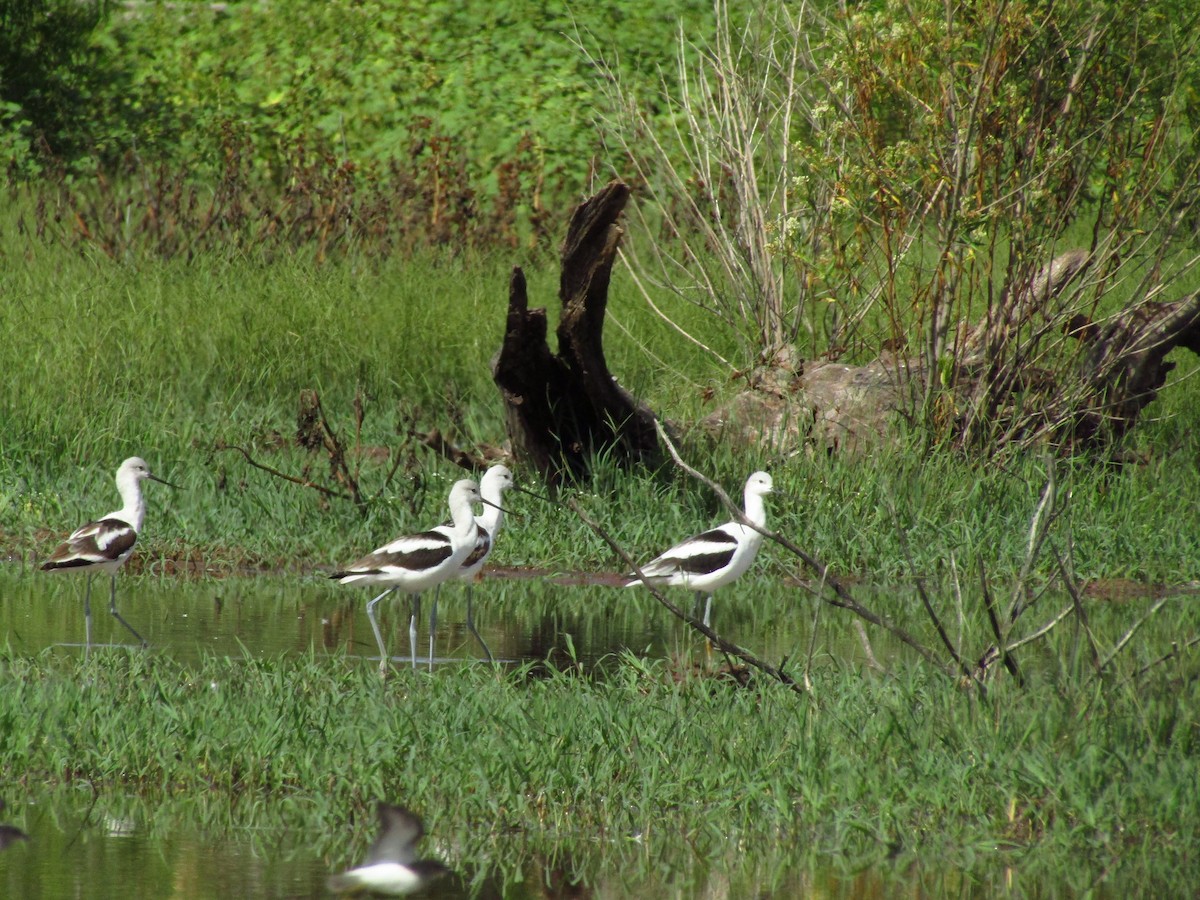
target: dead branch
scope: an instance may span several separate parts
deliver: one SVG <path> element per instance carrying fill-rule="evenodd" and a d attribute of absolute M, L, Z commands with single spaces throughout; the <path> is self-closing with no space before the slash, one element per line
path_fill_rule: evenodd
<path fill-rule="evenodd" d="M 1025 637 L 1007 645 L 1002 652 L 1010 654 L 1014 651 L 1043 637 L 1064 620 L 1075 608 L 1074 603 L 1068 605 L 1044 625 Z"/>
<path fill-rule="evenodd" d="M 1068 573 L 1064 562 L 1060 554 L 1052 548 L 1052 552 L 1064 585 L 1072 600 L 1072 604 L 1081 627 L 1088 641 L 1092 664 L 1096 675 L 1100 674 L 1100 655 L 1096 640 L 1091 628 L 1082 600 L 1073 580 Z"/>
<path fill-rule="evenodd" d="M 1190 649 L 1200 643 L 1200 636 L 1195 636 L 1187 641 L 1181 646 L 1176 642 L 1172 642 L 1172 648 L 1169 652 L 1145 665 L 1136 671 L 1130 678 L 1131 680 L 1142 677 L 1151 669 L 1168 661 L 1176 657 L 1182 652 Z"/>
<path fill-rule="evenodd" d="M 634 559 L 602 528 L 583 512 L 574 497 L 568 497 L 565 503 L 581 521 L 603 540 L 620 558 L 625 566 L 638 578 L 655 599 L 673 615 L 704 636 L 715 646 L 727 655 L 736 657 L 748 665 L 763 672 L 798 693 L 805 693 L 806 689 L 783 671 L 782 667 L 777 668 L 758 658 L 746 650 L 719 635 L 702 621 L 685 612 L 674 604 L 648 580 Z"/>
<path fill-rule="evenodd" d="M 308 479 L 296 477 L 259 462 L 253 458 L 249 451 L 240 446 L 218 443 L 214 449 L 218 451 L 229 450 L 239 451 L 250 465 L 271 475 L 301 486 L 313 489 L 327 496 L 339 499 L 354 499 L 350 494 L 334 490 Z"/>
<path fill-rule="evenodd" d="M 655 423 L 661 441 L 668 451 L 674 463 L 692 477 L 709 487 L 739 522 L 754 529 L 802 560 L 819 577 L 821 586 L 827 585 L 833 593 L 834 597 L 827 597 L 825 602 L 836 607 L 847 609 L 874 625 L 883 628 L 916 651 L 928 662 L 939 665 L 936 656 L 918 640 L 903 629 L 875 613 L 855 599 L 846 585 L 834 576 L 824 564 L 787 538 L 768 528 L 761 528 L 748 520 L 741 509 L 719 485 L 686 463 L 657 419 Z"/>
<path fill-rule="evenodd" d="M 1149 611 L 1131 626 L 1116 644 L 1109 655 L 1097 665 L 1097 675 L 1102 674 L 1104 670 L 1113 661 L 1143 624 L 1159 611 L 1169 598 L 1163 597 L 1156 601 Z"/>
<path fill-rule="evenodd" d="M 1024 687 L 1024 679 L 1019 669 L 1015 656 L 1005 649 L 1005 639 L 1000 627 L 995 605 L 986 576 L 985 567 L 981 557 L 979 564 L 979 570 L 982 596 L 991 629 L 996 643 L 990 650 L 995 650 L 1006 668 L 1021 687 Z M 982 675 L 986 668 L 982 658 L 976 669 Z"/>

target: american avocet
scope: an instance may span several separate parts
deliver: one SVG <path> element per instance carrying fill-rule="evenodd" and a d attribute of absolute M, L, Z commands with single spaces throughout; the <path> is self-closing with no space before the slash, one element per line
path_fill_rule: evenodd
<path fill-rule="evenodd" d="M 417 860 L 415 846 L 425 832 L 420 818 L 406 808 L 381 802 L 378 804 L 379 832 L 369 851 L 363 864 L 328 879 L 328 888 L 335 893 L 367 891 L 395 896 L 412 893 L 432 881 L 449 873 L 450 869 L 436 860 Z"/>
<path fill-rule="evenodd" d="M 740 576 L 750 567 L 762 542 L 763 534 L 740 522 L 730 522 L 683 541 L 643 566 L 641 570 L 650 584 L 687 587 L 696 592 L 696 604 L 706 594 L 703 624 L 710 626 L 712 593 Z M 760 471 L 752 474 L 746 482 L 744 496 L 746 518 L 759 527 L 765 527 L 766 518 L 764 496 L 773 490 L 771 475 Z M 643 583 L 635 578 L 627 582 L 627 587 Z"/>
<path fill-rule="evenodd" d="M 119 614 L 115 605 L 116 574 L 132 553 L 145 516 L 145 505 L 140 486 L 141 480 L 148 479 L 174 487 L 171 483 L 153 475 L 145 461 L 135 456 L 123 461 L 116 474 L 116 482 L 124 507 L 77 529 L 55 550 L 41 567 L 42 571 L 63 571 L 86 572 L 88 576 L 85 591 L 86 646 L 91 647 L 91 631 L 90 593 L 93 576 L 99 571 L 107 572 L 111 577 L 110 612 L 143 646 L 147 643 Z"/>
<path fill-rule="evenodd" d="M 475 520 L 471 504 L 483 502 L 477 482 L 465 479 L 455 483 L 450 493 L 448 502 L 453 522 L 451 526 L 439 526 L 419 534 L 399 537 L 345 568 L 328 576 L 342 584 L 364 584 L 387 585 L 387 589 L 367 603 L 367 613 L 381 653 L 381 671 L 386 671 L 388 656 L 374 612 L 376 605 L 389 593 L 399 590 L 413 595 L 410 625 L 410 641 L 413 668 L 416 668 L 416 622 L 420 592 L 435 586 L 456 575 L 460 565 L 475 545 Z"/>
<path fill-rule="evenodd" d="M 476 529 L 474 545 L 467 557 L 463 560 L 455 577 L 467 581 L 466 593 L 467 597 L 466 623 L 468 629 L 482 647 L 489 662 L 493 661 L 490 650 L 476 629 L 473 621 L 471 583 L 481 570 L 492 550 L 503 520 L 504 510 L 502 506 L 504 492 L 514 487 L 512 472 L 504 465 L 494 465 L 487 470 L 479 483 L 484 505 L 483 513 L 475 517 Z M 436 591 L 430 621 L 430 664 L 432 665 L 437 612 L 438 595 Z"/>

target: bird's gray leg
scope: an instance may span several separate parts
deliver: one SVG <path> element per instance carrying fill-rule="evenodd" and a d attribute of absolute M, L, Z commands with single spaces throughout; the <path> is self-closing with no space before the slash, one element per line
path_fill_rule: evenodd
<path fill-rule="evenodd" d="M 469 582 L 466 589 L 467 593 L 467 603 L 466 622 L 469 632 L 473 635 L 484 651 L 488 664 L 495 662 L 488 646 L 476 629 L 473 619 L 472 600 L 472 589 Z"/>
<path fill-rule="evenodd" d="M 389 659 L 375 614 L 375 607 L 381 600 L 395 589 L 394 586 L 388 588 L 380 594 L 367 603 L 367 614 L 377 642 L 381 656 L 380 667 L 381 673 L 386 672 L 387 664 Z"/>
<path fill-rule="evenodd" d="M 416 668 L 416 653 L 418 628 L 417 623 L 420 613 L 420 594 L 413 594 L 411 601 L 411 611 L 409 635 L 410 635 L 411 664 L 414 671 Z"/>
<path fill-rule="evenodd" d="M 428 667 L 430 672 L 432 672 L 436 629 L 438 600 L 440 595 L 440 583 L 435 589 L 435 596 L 431 608 L 429 630 L 429 652 Z"/>
<path fill-rule="evenodd" d="M 85 590 L 85 661 L 90 653 L 92 624 L 90 604 L 90 594 L 94 573 L 88 575 Z"/>
<path fill-rule="evenodd" d="M 704 605 L 703 623 L 706 628 L 711 628 L 710 621 L 712 594 L 703 595 L 702 592 L 697 592 L 695 596 L 695 610 L 699 609 L 702 596 L 705 600 Z M 711 639 L 706 636 L 705 641 L 705 651 L 706 663 L 711 664 L 712 648 L 712 644 Z"/>
<path fill-rule="evenodd" d="M 147 642 L 141 636 L 118 612 L 115 603 L 116 574 L 111 576 L 110 605 L 110 612 L 126 629 L 130 631 L 143 647 L 148 646 Z"/>

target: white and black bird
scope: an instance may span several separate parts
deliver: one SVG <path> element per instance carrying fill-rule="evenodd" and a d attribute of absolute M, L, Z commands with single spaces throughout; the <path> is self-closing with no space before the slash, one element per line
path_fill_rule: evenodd
<path fill-rule="evenodd" d="M 455 577 L 467 581 L 466 595 L 467 599 L 466 622 L 467 627 L 483 649 L 489 663 L 493 660 L 490 650 L 476 629 L 473 620 L 471 583 L 476 578 L 493 550 L 504 517 L 503 494 L 515 485 L 511 471 L 505 465 L 494 465 L 487 470 L 480 481 L 480 489 L 484 504 L 483 514 L 475 516 L 476 529 L 474 546 L 462 563 Z M 432 661 L 438 598 L 435 592 L 430 624 L 430 658 Z"/>
<path fill-rule="evenodd" d="M 375 606 L 388 594 L 397 590 L 414 595 L 410 628 L 411 664 L 416 667 L 416 622 L 419 609 L 419 594 L 457 575 L 461 564 L 475 546 L 476 527 L 472 504 L 482 502 L 479 486 L 473 480 L 465 479 L 454 483 L 448 501 L 452 519 L 452 525 L 442 525 L 418 534 L 399 537 L 350 565 L 328 576 L 342 584 L 386 585 L 386 589 L 367 604 L 367 613 L 378 644 L 381 656 L 380 671 L 387 671 L 388 654 L 375 616 Z"/>
<path fill-rule="evenodd" d="M 736 579 L 751 567 L 763 539 L 760 532 L 740 522 L 730 522 L 683 541 L 641 567 L 647 582 L 656 586 L 681 586 L 695 591 L 697 606 L 702 596 L 706 597 L 703 620 L 705 626 L 710 626 L 712 593 Z M 752 474 L 746 482 L 744 496 L 746 519 L 761 528 L 766 525 L 765 496 L 774 489 L 769 473 L 759 471 Z M 625 586 L 641 584 L 641 579 L 633 578 Z"/>
<path fill-rule="evenodd" d="M 115 603 L 116 574 L 132 553 L 144 520 L 146 508 L 140 485 L 141 481 L 148 479 L 173 487 L 174 485 L 152 474 L 146 462 L 137 456 L 123 461 L 116 474 L 116 483 L 123 503 L 123 507 L 77 529 L 55 550 L 41 567 L 42 571 L 82 572 L 88 575 L 85 593 L 86 646 L 91 646 L 91 622 L 90 595 L 92 579 L 97 572 L 107 572 L 111 577 L 110 612 L 143 646 L 147 643 L 118 612 Z"/>
<path fill-rule="evenodd" d="M 408 894 L 451 872 L 446 866 L 435 860 L 417 860 L 416 855 L 416 844 L 425 833 L 421 819 L 406 808 L 381 802 L 378 804 L 379 832 L 363 864 L 328 879 L 329 890 L 340 893 L 366 891 L 395 896 Z"/>

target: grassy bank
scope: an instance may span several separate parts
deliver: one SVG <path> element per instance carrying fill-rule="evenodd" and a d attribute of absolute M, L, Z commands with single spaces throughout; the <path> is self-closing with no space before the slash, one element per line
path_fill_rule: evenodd
<path fill-rule="evenodd" d="M 435 429 L 474 451 L 505 442 L 501 405 L 487 367 L 501 340 L 511 258 L 487 257 L 308 263 L 298 257 L 268 260 L 206 256 L 192 260 L 121 262 L 16 238 L 11 230 L 5 254 L 23 261 L 0 272 L 3 380 L 0 384 L 0 546 L 7 554 L 44 554 L 58 535 L 116 505 L 111 474 L 124 456 L 140 454 L 182 490 L 150 488 L 150 514 L 140 554 L 146 561 L 168 556 L 301 567 L 327 565 L 444 516 L 445 490 L 458 471 L 404 432 Z M 779 458 L 764 450 L 696 444 L 686 448 L 690 458 L 736 493 L 749 470 L 770 467 L 782 492 L 770 504 L 773 524 L 844 573 L 879 579 L 972 570 L 980 560 L 998 577 L 1018 571 L 1049 463 L 1028 457 L 1001 467 L 902 449 L 859 460 L 806 456 Z M 1133 446 L 1137 461 L 1117 468 L 1093 458 L 1055 463 L 1064 512 L 1055 526 L 1079 576 L 1176 583 L 1194 580 L 1200 551 L 1200 488 L 1190 475 L 1200 433 L 1195 383 L 1193 378 L 1166 388 Z M 687 423 L 712 408 L 704 398 L 740 388 L 647 309 L 620 270 L 613 283 L 606 343 L 610 366 L 626 386 L 670 419 Z M 673 476 L 611 471 L 604 467 L 580 500 L 590 513 L 633 551 L 647 554 L 724 514 L 703 490 Z M 570 512 L 521 497 L 496 562 L 562 569 L 609 569 L 620 563 Z M 223 446 L 237 445 L 278 470 L 324 479 L 328 462 L 295 446 L 297 399 L 304 388 L 319 391 L 327 417 L 346 445 L 371 503 L 364 509 L 273 478 Z M 735 351 L 714 321 L 664 294 L 656 299 L 677 322 L 732 356 Z M 556 306 L 557 272 L 552 260 L 529 265 L 532 302 Z M 356 436 L 355 395 L 363 405 L 362 431 Z M 390 483 L 386 475 L 397 458 L 402 462 Z M 793 568 L 775 558 L 781 575 Z"/>
<path fill-rule="evenodd" d="M 892 858 L 971 871 L 985 854 L 1081 890 L 1100 878 L 1180 896 L 1198 864 L 1191 838 L 1200 828 L 1200 802 L 1190 788 L 1197 780 L 1196 680 L 1171 663 L 1136 680 L 1100 685 L 1046 673 L 1017 695 L 1000 685 L 982 702 L 939 675 L 904 668 L 888 679 L 850 678 L 833 670 L 819 673 L 813 694 L 803 697 L 763 682 L 746 691 L 722 682 L 670 679 L 661 664 L 616 660 L 603 680 L 526 667 L 506 674 L 478 666 L 435 677 L 403 675 L 385 684 L 362 661 L 333 657 L 256 662 L 213 658 L 194 668 L 140 653 L 96 655 L 88 665 L 6 656 L 1 663 L 7 688 L 0 696 L 0 764 L 12 776 L 7 790 L 36 793 L 85 781 L 104 796 L 132 791 L 146 797 L 202 796 L 242 818 L 278 820 L 317 835 L 339 859 L 338 825 L 353 813 L 365 843 L 374 799 L 395 796 L 430 812 L 432 830 L 453 849 L 455 866 L 513 865 L 511 834 L 550 866 L 567 863 L 591 880 L 609 877 L 631 851 L 723 859 L 728 846 L 754 847 L 757 861 L 795 854 L 843 872 Z"/>

